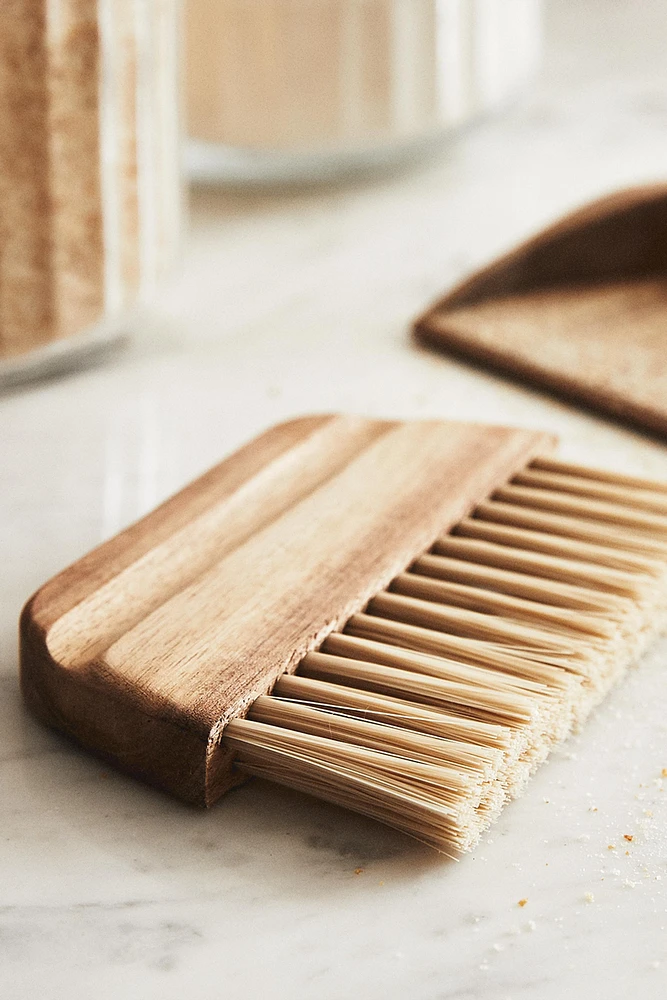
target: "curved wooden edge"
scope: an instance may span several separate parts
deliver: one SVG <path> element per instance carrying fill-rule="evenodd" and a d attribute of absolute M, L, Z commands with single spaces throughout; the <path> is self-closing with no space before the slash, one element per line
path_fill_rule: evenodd
<path fill-rule="evenodd" d="M 128 773 L 195 806 L 206 807 L 206 756 L 208 733 L 183 726 L 182 721 L 165 712 L 165 707 L 137 698 L 137 692 L 108 683 L 94 671 L 79 671 L 75 674 L 63 668 L 49 653 L 45 634 L 33 615 L 34 597 L 23 607 L 19 627 L 20 687 L 25 704 L 32 715 L 45 725 L 67 736 L 84 748 Z M 135 737 L 139 731 L 143 734 L 140 740 Z"/>
<path fill-rule="evenodd" d="M 518 358 L 514 352 L 497 347 L 489 347 L 460 334 L 452 327 L 440 325 L 436 331 L 429 323 L 418 322 L 413 327 L 414 340 L 429 349 L 436 349 L 441 353 L 445 350 L 454 356 L 477 365 L 486 370 L 499 372 L 517 382 L 534 390 L 552 394 L 566 402 L 573 402 L 598 416 L 615 418 L 633 429 L 664 439 L 667 435 L 667 419 L 663 413 L 634 403 L 623 395 L 598 387 L 593 391 L 587 383 L 578 380 L 575 373 L 569 377 L 558 375 L 534 362 Z"/>
<path fill-rule="evenodd" d="M 268 461 L 279 457 L 292 447 L 335 419 L 335 414 L 316 414 L 293 418 L 275 425 L 168 498 L 152 511 L 92 550 L 48 581 L 29 599 L 30 615 L 46 630 L 58 619 L 82 600 L 93 586 L 100 586 L 137 560 L 159 541 L 167 538 L 197 515 L 237 489 Z"/>
<path fill-rule="evenodd" d="M 25 705 L 36 718 L 134 775 L 175 794 L 183 800 L 202 806 L 206 806 L 206 760 L 210 728 L 180 714 L 167 701 L 115 683 L 109 684 L 95 663 L 73 672 L 50 652 L 48 636 L 54 624 L 83 601 L 93 588 L 101 587 L 197 516 L 247 482 L 267 461 L 274 460 L 337 418 L 333 413 L 295 417 L 272 427 L 168 499 L 144 517 L 94 549 L 41 586 L 25 603 L 19 618 L 19 681 Z M 160 781 L 165 762 L 170 762 L 170 779 Z M 140 730 L 146 737 L 138 742 L 133 735 Z M 104 705 L 104 719 L 99 712 Z"/>
<path fill-rule="evenodd" d="M 527 239 L 517 247 L 465 278 L 447 293 L 436 300 L 415 320 L 412 328 L 415 338 L 433 345 L 437 341 L 426 336 L 431 315 L 490 298 L 566 283 L 579 284 L 592 280 L 599 281 L 615 277 L 637 275 L 667 271 L 667 183 L 656 183 L 632 187 L 611 193 L 574 210 Z M 656 210 L 663 214 L 661 237 L 646 245 L 646 212 L 654 224 Z M 625 233 L 613 232 L 619 223 L 627 229 Z M 565 261 L 557 258 L 564 251 Z"/>

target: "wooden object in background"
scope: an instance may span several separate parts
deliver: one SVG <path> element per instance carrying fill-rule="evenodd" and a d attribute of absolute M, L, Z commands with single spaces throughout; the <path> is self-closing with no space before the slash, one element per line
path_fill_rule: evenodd
<path fill-rule="evenodd" d="M 25 699 L 36 715 L 132 772 L 191 802 L 209 806 L 233 781 L 230 749 L 221 742 L 228 721 L 244 715 L 252 703 L 384 587 L 456 521 L 538 453 L 551 449 L 552 439 L 543 433 L 469 424 L 426 422 L 403 423 L 338 416 L 316 416 L 286 423 L 267 432 L 147 516 L 47 583 L 27 604 L 21 621 L 21 673 Z"/>
<path fill-rule="evenodd" d="M 440 348 L 519 377 L 661 435 L 667 435 L 667 184 L 625 190 L 593 203 L 568 216 L 457 286 L 416 321 L 414 335 L 427 346 Z"/>

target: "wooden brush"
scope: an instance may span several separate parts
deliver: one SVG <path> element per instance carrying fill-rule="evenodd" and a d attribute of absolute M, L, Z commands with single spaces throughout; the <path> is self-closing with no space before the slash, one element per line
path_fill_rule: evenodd
<path fill-rule="evenodd" d="M 469 848 L 559 740 L 581 721 L 663 626 L 667 601 L 667 485 L 580 468 L 546 457 L 555 441 L 542 433 L 472 424 L 382 421 L 340 416 L 317 416 L 289 422 L 267 432 L 138 522 L 45 584 L 26 605 L 21 618 L 21 679 L 26 702 L 37 716 L 127 770 L 191 803 L 207 806 L 249 774 L 259 775 L 372 816 L 451 854 Z"/>

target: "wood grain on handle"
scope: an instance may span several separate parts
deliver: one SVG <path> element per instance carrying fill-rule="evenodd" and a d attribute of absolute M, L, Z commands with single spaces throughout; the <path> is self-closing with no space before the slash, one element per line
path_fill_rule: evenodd
<path fill-rule="evenodd" d="M 317 416 L 289 422 L 267 432 L 137 523 L 47 583 L 25 606 L 21 624 L 21 682 L 27 702 L 38 716 L 134 773 L 191 802 L 208 805 L 234 782 L 229 753 L 219 743 L 228 720 L 244 714 L 254 699 L 270 690 L 280 674 L 295 669 L 300 659 L 343 623 L 459 518 L 538 453 L 549 449 L 552 439 L 540 433 L 467 424 L 424 422 L 403 423 L 338 416 Z"/>

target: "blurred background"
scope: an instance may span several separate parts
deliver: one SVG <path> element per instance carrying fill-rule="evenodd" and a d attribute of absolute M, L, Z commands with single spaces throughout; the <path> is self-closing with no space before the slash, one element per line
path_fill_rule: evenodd
<path fill-rule="evenodd" d="M 24 53 L 11 90 L 6 60 L 0 105 L 7 126 L 0 139 L 0 321 L 4 385 L 2 445 L 11 506 L 4 529 L 23 536 L 4 625 L 11 638 L 19 603 L 41 579 L 135 518 L 269 423 L 304 411 L 341 410 L 396 416 L 455 417 L 544 426 L 562 434 L 565 449 L 586 458 L 592 434 L 601 463 L 662 463 L 662 449 L 655 442 L 411 343 L 408 330 L 416 315 L 463 276 L 564 212 L 612 189 L 665 177 L 667 150 L 667 16 L 662 0 L 504 0 L 189 0 L 183 10 L 172 0 L 147 5 L 118 0 L 95 6 L 59 0 L 61 18 L 42 23 L 27 2 L 24 21 L 0 12 L 0 50 Z M 19 87 L 28 88 L 32 119 L 15 99 Z M 61 527 L 46 551 L 54 516 Z"/>
<path fill-rule="evenodd" d="M 57 0 L 46 20 L 35 5 L 19 2 L 0 15 L 0 113 L 5 125 L 0 144 L 0 386 L 72 365 L 128 333 L 136 346 L 155 321 L 195 344 L 202 336 L 214 351 L 248 323 L 261 338 L 260 308 L 275 327 L 290 294 L 300 297 L 290 325 L 292 337 L 312 308 L 319 328 L 337 322 L 336 338 L 382 322 L 389 334 L 467 271 L 568 208 L 616 187 L 662 176 L 663 164 L 665 13 L 659 0 L 636 5 L 624 0 L 273 0 L 104 1 L 98 5 Z"/>
<path fill-rule="evenodd" d="M 419 869 L 389 832 L 379 849 L 376 829 L 289 798 L 289 818 L 279 796 L 248 786 L 223 810 L 202 818 L 118 775 L 46 731 L 24 714 L 17 683 L 16 622 L 25 599 L 46 579 L 146 512 L 269 424 L 302 413 L 340 410 L 396 418 L 458 418 L 544 428 L 559 433 L 565 458 L 666 479 L 667 451 L 660 441 L 415 344 L 408 333 L 413 319 L 457 281 L 563 213 L 608 191 L 667 177 L 667 7 L 662 0 L 188 0 L 184 11 L 175 0 L 4 0 L 0 7 L 0 612 L 1 994 L 10 998 L 179 997 L 224 981 L 226 995 L 302 998 L 351 996 L 431 997 L 443 968 L 449 996 L 520 996 L 532 997 L 663 995 L 665 884 L 665 837 L 636 842 L 623 870 L 630 893 L 585 842 L 601 828 L 628 831 L 640 781 L 650 784 L 665 762 L 664 666 L 637 673 L 592 724 L 588 742 L 539 773 L 531 793 L 512 807 L 514 829 L 531 831 L 518 865 L 515 841 L 500 824 L 476 864 Z M 510 936 L 524 895 L 535 934 Z M 667 829 L 663 797 L 650 792 L 656 831 Z M 595 884 L 596 906 L 578 906 Z M 356 866 L 374 872 L 364 880 L 350 875 Z M 496 989 L 481 971 L 490 960 Z"/>
<path fill-rule="evenodd" d="M 190 175 L 200 179 L 250 181 L 315 180 L 379 166 L 420 154 L 452 130 L 507 103 L 536 72 L 541 56 L 541 0 L 265 0 L 260 4 L 246 0 L 190 0 L 186 12 L 186 113 L 189 137 L 188 162 Z"/>

